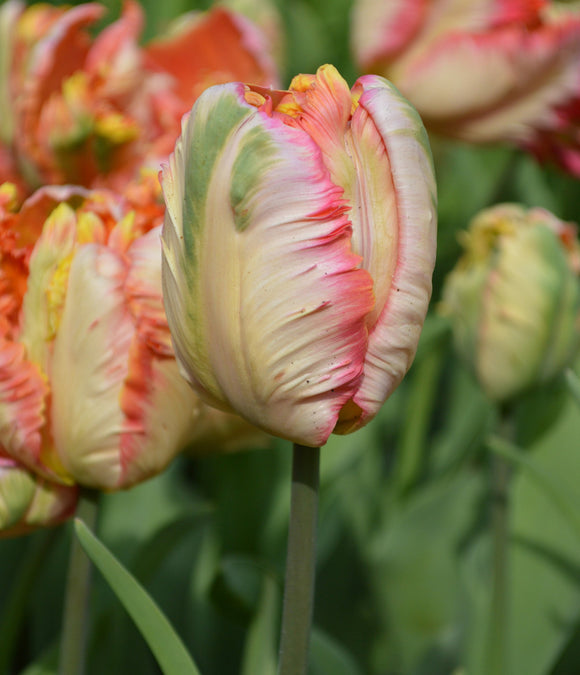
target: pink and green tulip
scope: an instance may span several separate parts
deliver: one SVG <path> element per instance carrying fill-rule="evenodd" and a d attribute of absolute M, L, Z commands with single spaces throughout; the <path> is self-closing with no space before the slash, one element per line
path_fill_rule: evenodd
<path fill-rule="evenodd" d="M 333 66 L 322 66 L 315 75 L 298 75 L 286 92 L 235 83 L 210 88 L 198 99 L 184 125 L 174 152 L 161 177 L 167 207 L 163 232 L 163 282 L 165 306 L 178 360 L 187 379 L 206 401 L 223 410 L 236 412 L 268 432 L 310 447 L 324 444 L 332 432 L 349 433 L 370 421 L 403 377 L 412 362 L 431 293 L 431 277 L 435 259 L 436 191 L 430 151 L 425 131 L 415 110 L 388 81 L 372 75 L 359 78 L 351 90 Z"/>
<path fill-rule="evenodd" d="M 580 12 L 577 5 L 541 0 L 469 0 L 460 3 L 443 0 L 356 0 L 353 12 L 352 48 L 356 60 L 365 72 L 377 72 L 389 78 L 416 107 L 429 131 L 475 143 L 511 142 L 532 152 L 540 159 L 554 161 L 576 176 L 580 174 Z"/>

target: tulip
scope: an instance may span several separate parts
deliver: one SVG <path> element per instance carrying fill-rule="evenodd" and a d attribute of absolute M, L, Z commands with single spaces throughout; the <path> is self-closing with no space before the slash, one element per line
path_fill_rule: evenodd
<path fill-rule="evenodd" d="M 181 118 L 203 88 L 226 79 L 246 77 L 260 84 L 271 85 L 277 82 L 276 70 L 267 44 L 256 27 L 234 13 L 223 9 L 214 9 L 145 47 L 137 43 L 144 21 L 142 8 L 133 0 L 125 0 L 120 18 L 92 38 L 88 29 L 104 15 L 104 7 L 96 3 L 87 3 L 71 8 L 38 4 L 27 8 L 16 0 L 10 0 L 0 8 L 0 183 L 8 180 L 20 183 L 28 193 L 40 185 L 70 183 L 93 187 L 105 187 L 122 191 L 142 166 L 157 168 L 172 149 L 179 132 Z"/>
<path fill-rule="evenodd" d="M 404 2 L 400 0 L 357 0 L 354 6 L 352 44 L 355 57 L 363 71 L 381 73 L 390 79 L 416 107 L 430 131 L 474 143 L 509 142 L 531 151 L 540 159 L 553 161 L 580 177 L 580 12 L 577 7 L 539 0 L 524 2 L 517 0 L 471 0 L 457 4 L 441 0 Z"/>
<path fill-rule="evenodd" d="M 201 409 L 198 399 L 179 375 L 162 303 L 161 286 L 160 202 L 140 211 L 135 206 L 152 184 L 146 180 L 121 199 L 110 192 L 68 187 L 43 188 L 25 201 L 19 211 L 0 208 L 0 305 L 6 309 L 0 329 L 0 450 L 50 481 L 108 490 L 128 487 L 159 472 L 192 439 Z"/>
<path fill-rule="evenodd" d="M 4 537 L 21 535 L 39 527 L 55 525 L 71 517 L 74 512 L 77 500 L 78 490 L 75 486 L 66 486 L 51 482 L 37 476 L 9 457 L 0 452 L 0 537 Z"/>
<path fill-rule="evenodd" d="M 411 365 L 429 301 L 435 254 L 436 193 L 428 140 L 416 112 L 384 78 L 372 76 L 361 77 L 351 90 L 332 66 L 322 66 L 315 75 L 298 75 L 287 92 L 234 83 L 210 88 L 196 101 L 161 179 L 167 208 L 163 230 L 163 285 L 165 306 L 177 356 L 186 378 L 205 401 L 225 411 L 233 411 L 268 432 L 310 447 L 325 444 L 331 432 L 349 433 L 370 421 Z"/>
<path fill-rule="evenodd" d="M 549 212 L 539 208 L 527 209 L 515 204 L 502 204 L 483 211 L 474 218 L 462 241 L 465 252 L 445 282 L 441 310 L 451 318 L 455 344 L 459 353 L 472 370 L 488 396 L 499 403 L 508 402 L 526 390 L 553 379 L 573 360 L 580 344 L 580 247 L 577 243 L 575 226 L 561 221 Z"/>

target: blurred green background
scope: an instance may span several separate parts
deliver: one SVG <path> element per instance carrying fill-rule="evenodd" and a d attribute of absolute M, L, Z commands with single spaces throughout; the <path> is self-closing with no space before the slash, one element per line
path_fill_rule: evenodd
<path fill-rule="evenodd" d="M 372 423 L 354 435 L 334 438 L 323 448 L 315 609 L 311 661 L 311 675 L 494 675 L 485 668 L 491 582 L 490 517 L 493 498 L 489 438 L 497 429 L 498 415 L 452 352 L 447 326 L 431 310 L 412 371 Z M 149 590 L 185 642 L 204 675 L 269 675 L 275 673 L 288 514 L 291 452 L 289 443 L 272 440 L 269 447 L 218 456 L 181 456 L 165 474 L 130 491 L 102 496 L 98 536 Z M 580 673 L 580 531 L 575 522 L 580 510 L 580 410 L 561 380 L 528 396 L 517 406 L 515 440 L 526 460 L 513 465 L 508 497 L 510 527 L 508 645 L 509 675 L 572 675 Z M 579 182 L 554 169 L 542 167 L 520 152 L 503 148 L 474 148 L 432 138 L 439 188 L 439 245 L 433 300 L 437 304 L 442 281 L 460 254 L 456 235 L 481 208 L 503 200 L 548 208 L 562 219 L 580 222 Z M 59 636 L 71 524 L 0 543 L 0 673 L 51 673 Z M 313 72 L 321 63 L 333 62 L 351 84 L 358 74 L 348 51 L 350 3 L 346 0 L 280 0 L 278 6 L 286 33 L 286 84 L 295 72 Z M 88 674 L 160 673 L 151 652 L 102 578 L 94 574 Z M 191 9 L 205 9 L 212 3 L 182 0 L 142 1 L 148 17 L 144 40 L 160 33 L 174 16 Z M 119 14 L 119 2 L 106 2 L 111 20 Z"/>

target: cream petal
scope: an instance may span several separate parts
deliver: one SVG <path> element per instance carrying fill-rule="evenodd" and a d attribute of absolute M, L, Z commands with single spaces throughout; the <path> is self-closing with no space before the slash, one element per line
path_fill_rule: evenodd
<path fill-rule="evenodd" d="M 56 451 L 64 468 L 78 482 L 92 487 L 109 488 L 117 485 L 121 474 L 119 441 L 125 418 L 120 406 L 119 398 L 129 367 L 129 349 L 136 330 L 126 304 L 124 290 L 126 263 L 119 254 L 103 246 L 91 244 L 79 248 L 71 264 L 66 299 L 54 345 L 50 375 L 52 397 L 51 424 Z"/>
<path fill-rule="evenodd" d="M 383 140 L 390 164 L 396 205 L 397 224 L 388 226 L 397 230 L 396 265 L 390 278 L 375 279 L 375 284 L 387 284 L 388 293 L 380 314 L 370 333 L 362 382 L 353 400 L 362 410 L 361 420 L 351 422 L 357 425 L 363 424 L 375 414 L 406 373 L 413 359 L 431 294 L 431 277 L 435 262 L 436 242 L 436 189 L 433 165 L 426 133 L 415 110 L 388 81 L 376 76 L 364 76 L 358 80 L 352 92 L 360 94 L 359 105 L 368 113 Z M 343 420 L 340 431 L 350 431 L 348 420 Z"/>

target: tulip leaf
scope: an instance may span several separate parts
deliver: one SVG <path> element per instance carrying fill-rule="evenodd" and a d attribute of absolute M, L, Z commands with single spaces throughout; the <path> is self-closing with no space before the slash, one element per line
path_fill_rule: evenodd
<path fill-rule="evenodd" d="M 199 671 L 192 660 L 181 640 L 149 594 L 119 562 L 115 557 L 89 530 L 81 520 L 75 518 L 75 532 L 85 552 L 104 577 L 137 626 L 157 660 L 159 666 L 165 675 L 199 675 Z"/>
<path fill-rule="evenodd" d="M 325 675 L 328 673 L 335 675 L 362 675 L 362 671 L 353 658 L 340 644 L 320 629 L 314 628 L 311 637 L 310 669 L 313 675 Z"/>
<path fill-rule="evenodd" d="M 36 661 L 25 668 L 19 675 L 58 675 L 58 666 L 59 646 L 59 642 L 54 642 L 38 657 Z"/>
<path fill-rule="evenodd" d="M 572 369 L 568 369 L 565 373 L 565 377 L 567 386 L 569 391 L 572 395 L 576 403 L 580 406 L 580 379 Z"/>
<path fill-rule="evenodd" d="M 280 589 L 278 583 L 271 575 L 265 574 L 263 578 L 262 586 L 257 610 L 249 626 L 245 643 L 242 661 L 241 675 L 253 675 L 257 673 L 261 675 L 274 675 L 277 671 L 277 659 L 278 629 L 280 610 Z"/>

